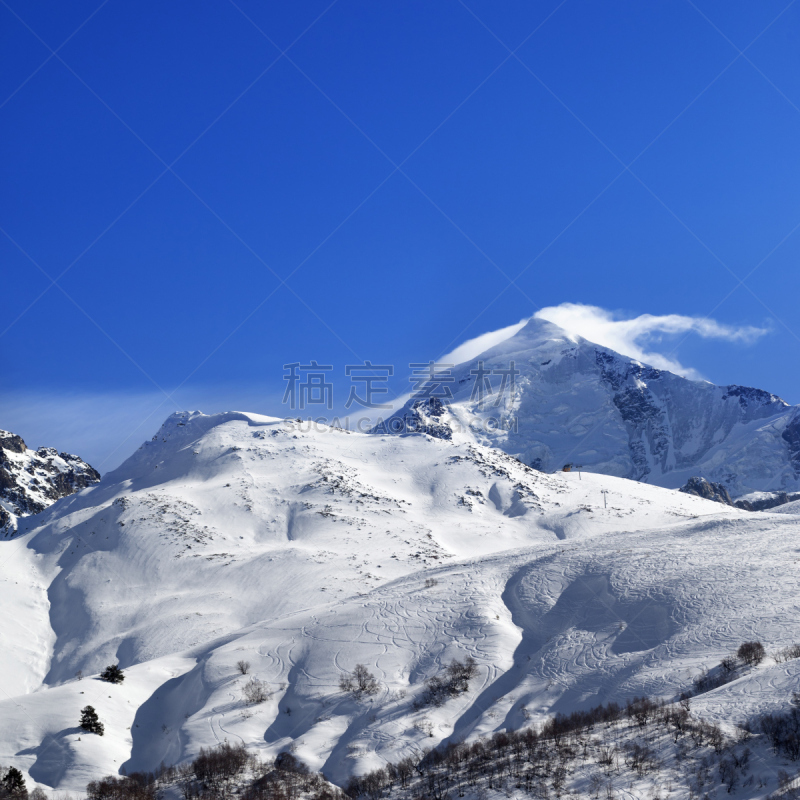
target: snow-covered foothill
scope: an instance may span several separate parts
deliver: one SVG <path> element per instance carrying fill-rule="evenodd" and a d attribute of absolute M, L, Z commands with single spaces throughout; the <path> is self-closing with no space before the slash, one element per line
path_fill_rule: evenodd
<path fill-rule="evenodd" d="M 426 436 L 377 436 L 236 412 L 207 416 L 195 412 L 171 415 L 154 438 L 99 483 L 21 523 L 17 537 L 1 544 L 0 587 L 6 612 L 0 626 L 5 697 L 0 700 L 0 762 L 21 768 L 32 786 L 79 793 L 93 777 L 186 761 L 226 738 L 266 757 L 287 749 L 340 785 L 354 775 L 443 742 L 542 721 L 546 715 L 643 693 L 672 699 L 744 640 L 759 637 L 770 651 L 800 641 L 800 625 L 795 606 L 797 518 L 790 514 L 754 513 L 624 478 L 581 472 L 544 474 L 495 448 Z M 426 700 L 427 681 L 467 655 L 476 659 L 477 672 L 468 689 L 437 705 Z M 374 695 L 343 691 L 339 682 L 362 663 L 379 684 Z M 92 704 L 106 728 L 103 738 L 77 729 L 80 708 Z M 105 665 L 118 662 L 126 674 L 124 683 L 112 686 L 96 678 Z M 775 682 L 772 704 L 788 703 L 783 683 Z M 724 715 L 731 684 L 706 695 L 717 695 Z"/>

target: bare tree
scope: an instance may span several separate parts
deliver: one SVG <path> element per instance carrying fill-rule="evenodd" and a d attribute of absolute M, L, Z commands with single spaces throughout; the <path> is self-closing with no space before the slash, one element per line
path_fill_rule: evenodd
<path fill-rule="evenodd" d="M 250 663 L 245 660 L 239 660 L 236 665 L 239 672 L 243 675 L 249 674 L 250 667 Z"/>
<path fill-rule="evenodd" d="M 244 696 L 247 702 L 254 704 L 264 702 L 270 695 L 266 683 L 252 676 L 251 679 L 244 685 L 243 690 Z"/>
<path fill-rule="evenodd" d="M 379 686 L 373 674 L 369 672 L 366 666 L 362 664 L 357 664 L 352 673 L 346 673 L 341 676 L 339 683 L 340 690 L 347 693 L 351 693 L 371 695 L 377 693 Z"/>
<path fill-rule="evenodd" d="M 742 643 L 737 652 L 737 657 L 741 659 L 745 664 L 752 666 L 759 665 L 765 656 L 765 650 L 760 641 L 750 641 Z"/>

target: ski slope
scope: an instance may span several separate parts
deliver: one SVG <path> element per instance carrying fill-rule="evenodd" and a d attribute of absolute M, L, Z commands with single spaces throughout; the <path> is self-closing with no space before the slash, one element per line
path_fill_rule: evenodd
<path fill-rule="evenodd" d="M 180 762 L 227 738 L 266 756 L 288 749 L 336 782 L 429 746 L 542 720 L 545 715 L 644 693 L 671 699 L 745 639 L 761 638 L 769 652 L 800 640 L 796 603 L 798 517 L 790 513 L 751 513 L 662 488 L 597 474 L 536 472 L 497 449 L 422 436 L 376 436 L 235 412 L 211 416 L 191 412 L 170 417 L 155 437 L 97 485 L 58 502 L 1 545 L 0 590 L 6 613 L 0 623 L 4 698 L 0 699 L 0 762 L 22 769 L 32 786 L 78 793 L 97 776 Z M 702 697 L 706 712 L 734 724 L 746 710 L 787 704 L 797 664 L 765 664 L 751 675 Z M 437 707 L 423 704 L 426 680 L 466 654 L 476 658 L 479 673 L 468 691 Z M 362 662 L 380 683 L 377 694 L 360 698 L 340 691 L 339 679 Z M 94 705 L 107 730 L 101 739 L 77 728 L 81 707 Z M 119 660 L 127 679 L 118 687 L 96 680 L 103 667 Z M 262 682 L 269 696 L 263 703 L 247 704 L 243 688 L 252 678 Z M 241 659 L 251 664 L 247 676 L 236 668 Z"/>

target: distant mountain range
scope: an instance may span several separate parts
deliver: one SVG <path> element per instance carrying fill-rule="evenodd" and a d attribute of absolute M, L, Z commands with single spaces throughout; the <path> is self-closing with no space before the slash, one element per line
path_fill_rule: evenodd
<path fill-rule="evenodd" d="M 800 489 L 800 406 L 791 406 L 768 391 L 735 385 L 723 386 L 688 379 L 646 365 L 568 332 L 548 321 L 533 319 L 512 337 L 451 370 L 446 382 L 428 381 L 395 415 L 374 429 L 377 434 L 421 432 L 437 438 L 471 441 L 495 447 L 542 471 L 551 472 L 571 463 L 592 471 L 678 489 L 695 475 L 723 485 L 734 498 L 756 491 L 787 491 Z M 517 374 L 499 391 L 512 362 Z"/>

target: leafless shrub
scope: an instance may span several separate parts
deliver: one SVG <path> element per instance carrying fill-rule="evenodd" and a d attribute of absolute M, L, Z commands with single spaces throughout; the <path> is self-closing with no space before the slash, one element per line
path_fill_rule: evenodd
<path fill-rule="evenodd" d="M 729 656 L 722 659 L 720 663 L 720 667 L 722 671 L 727 675 L 729 675 L 735 671 L 737 667 L 737 662 L 736 658 L 732 656 Z"/>
<path fill-rule="evenodd" d="M 752 727 L 764 733 L 777 755 L 783 755 L 794 761 L 800 759 L 800 708 L 793 706 L 785 713 L 765 714 L 756 720 L 755 724 L 751 723 Z"/>
<path fill-rule="evenodd" d="M 250 663 L 245 660 L 239 660 L 236 665 L 239 672 L 243 675 L 249 674 L 250 667 Z"/>
<path fill-rule="evenodd" d="M 672 730 L 674 741 L 677 743 L 680 738 L 685 733 L 690 722 L 690 715 L 688 709 L 682 706 L 668 711 L 665 717 L 665 720 Z"/>
<path fill-rule="evenodd" d="M 193 763 L 193 771 L 196 779 L 214 795 L 227 796 L 230 786 L 235 779 L 242 774 L 248 761 L 247 753 L 243 744 L 232 745 L 226 742 L 216 748 L 205 749 L 201 748 L 200 753 Z"/>
<path fill-rule="evenodd" d="M 373 674 L 369 672 L 366 666 L 362 664 L 357 664 L 352 673 L 346 673 L 341 676 L 339 684 L 340 690 L 346 693 L 351 693 L 369 695 L 375 694 L 379 690 L 379 686 Z"/>
<path fill-rule="evenodd" d="M 447 674 L 448 686 L 452 693 L 459 693 L 468 691 L 470 681 L 477 673 L 477 664 L 475 660 L 472 656 L 467 656 L 463 662 L 453 659 L 447 668 Z"/>
<path fill-rule="evenodd" d="M 737 657 L 749 666 L 755 666 L 761 663 L 765 656 L 765 650 L 761 642 L 757 641 L 751 641 L 742 643 L 737 651 Z"/>
<path fill-rule="evenodd" d="M 636 772 L 639 777 L 642 777 L 648 773 L 659 768 L 659 763 L 655 753 L 647 744 L 638 742 L 631 742 L 626 749 L 626 765 L 632 770 Z"/>
<path fill-rule="evenodd" d="M 148 784 L 131 776 L 124 777 L 108 776 L 97 781 L 93 781 L 88 784 L 86 790 L 88 800 L 156 800 L 157 794 L 153 783 Z"/>
<path fill-rule="evenodd" d="M 778 663 L 782 663 L 789 660 L 800 658 L 800 644 L 794 644 L 780 650 L 774 654 L 775 661 Z"/>
<path fill-rule="evenodd" d="M 736 671 L 737 661 L 735 657 L 729 656 L 724 659 L 717 667 L 703 673 L 698 677 L 694 679 L 692 694 L 696 695 L 710 691 L 728 683 L 736 678 Z"/>
<path fill-rule="evenodd" d="M 422 699 L 423 705 L 442 705 L 449 697 L 468 691 L 470 682 L 477 673 L 477 663 L 471 656 L 467 656 L 463 662 L 453 659 L 446 669 L 444 676 L 434 675 L 426 681 L 426 689 Z"/>
<path fill-rule="evenodd" d="M 659 704 L 645 697 L 635 697 L 627 703 L 625 711 L 627 717 L 636 721 L 639 727 L 645 727 L 651 720 L 660 707 Z"/>
<path fill-rule="evenodd" d="M 268 688 L 266 683 L 252 676 L 251 679 L 244 685 L 243 690 L 244 696 L 247 702 L 252 704 L 259 703 L 266 701 L 270 695 Z"/>
<path fill-rule="evenodd" d="M 247 787 L 238 793 L 242 800 L 318 800 L 348 800 L 343 792 L 325 781 L 322 775 L 313 773 L 290 752 L 284 751 L 277 756 L 274 762 L 256 767 L 256 779 Z"/>
<path fill-rule="evenodd" d="M 737 788 L 739 780 L 739 773 L 732 759 L 724 758 L 720 760 L 718 768 L 721 782 L 726 786 L 728 794 L 732 792 Z"/>

